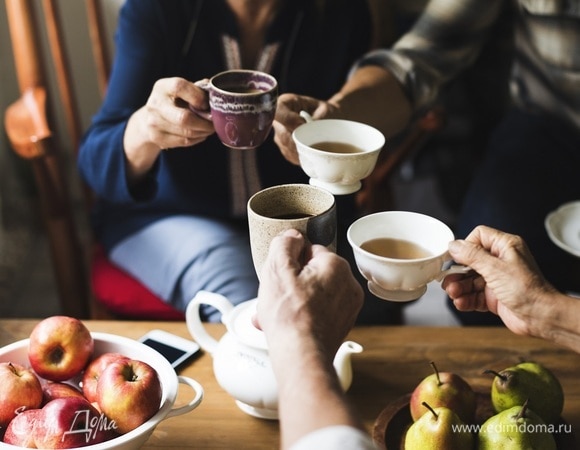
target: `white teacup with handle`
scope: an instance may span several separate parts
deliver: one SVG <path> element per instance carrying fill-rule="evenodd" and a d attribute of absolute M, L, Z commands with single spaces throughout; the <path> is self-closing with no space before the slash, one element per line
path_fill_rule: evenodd
<path fill-rule="evenodd" d="M 468 273 L 472 268 L 461 265 L 454 265 L 446 269 L 451 260 L 448 250 L 449 243 L 455 239 L 452 230 L 445 224 L 439 220 L 430 216 L 418 213 L 405 211 L 387 211 L 364 216 L 352 223 L 347 232 L 348 241 L 352 247 L 358 269 L 368 282 L 368 289 L 378 297 L 389 301 L 403 302 L 417 299 L 425 293 L 428 283 L 435 280 L 441 281 L 448 275 L 454 273 Z"/>

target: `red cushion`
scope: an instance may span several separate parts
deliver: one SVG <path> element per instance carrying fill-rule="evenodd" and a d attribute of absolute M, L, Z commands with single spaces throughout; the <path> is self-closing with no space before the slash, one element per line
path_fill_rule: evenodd
<path fill-rule="evenodd" d="M 183 312 L 176 309 L 161 300 L 138 281 L 108 260 L 102 248 L 98 247 L 94 253 L 91 269 L 91 277 L 92 289 L 97 301 L 103 305 L 110 312 L 121 317 L 133 319 L 158 320 L 184 320 L 185 316 Z"/>

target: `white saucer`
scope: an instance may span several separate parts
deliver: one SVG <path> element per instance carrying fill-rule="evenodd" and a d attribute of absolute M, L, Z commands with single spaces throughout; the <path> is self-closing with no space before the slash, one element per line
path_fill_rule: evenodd
<path fill-rule="evenodd" d="M 245 413 L 258 418 L 270 420 L 278 420 L 278 411 L 276 410 L 261 408 L 254 407 L 240 401 L 236 399 L 235 403 Z"/>
<path fill-rule="evenodd" d="M 558 246 L 564 250 L 576 256 L 580 256 L 580 201 L 576 201 L 564 204 L 554 211 L 548 214 L 545 220 L 545 226 L 550 239 Z"/>

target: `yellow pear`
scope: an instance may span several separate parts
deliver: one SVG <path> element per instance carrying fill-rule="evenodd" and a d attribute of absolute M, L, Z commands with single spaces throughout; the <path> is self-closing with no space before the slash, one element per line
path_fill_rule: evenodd
<path fill-rule="evenodd" d="M 472 388 L 462 377 L 455 373 L 451 372 L 439 372 L 434 362 L 429 362 L 434 372 L 422 380 L 415 388 L 411 396 L 410 403 L 410 407 L 411 415 L 414 421 L 423 415 L 425 411 L 423 404 L 424 401 L 434 408 L 444 406 L 454 411 L 464 423 L 469 423 L 473 421 L 476 409 L 476 396 Z"/>
<path fill-rule="evenodd" d="M 441 407 L 431 408 L 428 404 L 424 402 L 422 407 L 427 408 L 424 414 L 410 426 L 405 435 L 405 450 L 472 450 L 474 446 L 474 435 L 467 428 L 456 413 L 446 407 Z"/>

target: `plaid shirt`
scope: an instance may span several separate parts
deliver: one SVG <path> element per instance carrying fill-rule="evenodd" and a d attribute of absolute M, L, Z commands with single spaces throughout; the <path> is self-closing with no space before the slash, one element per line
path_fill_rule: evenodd
<path fill-rule="evenodd" d="M 514 7 L 514 55 L 510 79 L 511 101 L 520 108 L 561 116 L 580 129 L 580 0 L 510 0 Z M 434 102 L 442 85 L 474 61 L 508 0 L 430 0 L 425 10 L 412 29 L 398 40 L 391 50 L 377 50 L 366 55 L 357 65 L 380 65 L 390 70 L 404 86 L 416 111 Z"/>

